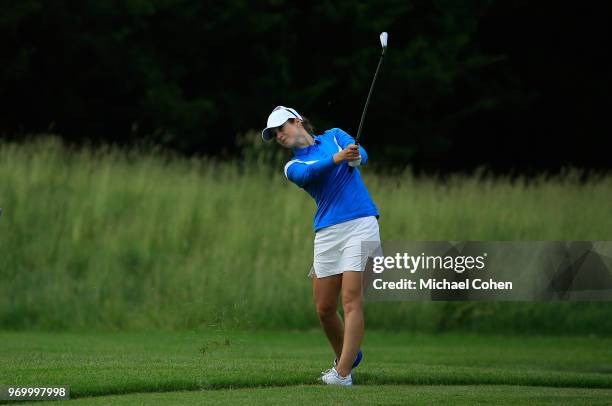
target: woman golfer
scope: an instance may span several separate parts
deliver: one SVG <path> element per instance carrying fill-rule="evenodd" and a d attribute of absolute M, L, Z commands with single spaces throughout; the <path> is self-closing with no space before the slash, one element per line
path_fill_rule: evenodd
<path fill-rule="evenodd" d="M 355 145 L 355 140 L 341 129 L 333 128 L 320 135 L 312 135 L 310 124 L 296 110 L 278 105 L 268 117 L 266 128 L 262 132 L 262 137 L 266 142 L 274 138 L 283 147 L 292 149 L 294 156 L 285 166 L 284 171 L 287 178 L 310 194 L 318 204 L 314 220 L 315 239 L 313 268 L 309 274 L 313 281 L 313 294 L 319 320 L 337 357 L 332 368 L 322 373 L 321 379 L 325 384 L 340 385 L 352 385 L 352 369 L 358 365 L 362 356 L 360 347 L 364 333 L 362 286 L 363 271 L 361 241 L 380 241 L 378 222 L 378 212 L 361 178 L 359 170 L 348 165 L 366 164 L 367 152 L 360 146 Z M 340 292 L 344 311 L 344 326 L 337 311 L 337 302 Z"/>

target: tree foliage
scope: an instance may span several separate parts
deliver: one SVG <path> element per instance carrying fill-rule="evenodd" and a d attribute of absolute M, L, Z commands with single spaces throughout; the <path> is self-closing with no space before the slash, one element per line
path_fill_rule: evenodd
<path fill-rule="evenodd" d="M 8 108 L 0 110 L 0 131 L 13 138 L 29 132 L 53 131 L 73 141 L 94 140 L 122 143 L 149 141 L 188 153 L 235 153 L 237 136 L 262 127 L 274 105 L 293 105 L 321 130 L 335 125 L 355 133 L 379 54 L 378 33 L 389 31 L 389 50 L 368 111 L 363 140 L 381 161 L 400 165 L 408 163 L 419 169 L 445 171 L 485 165 L 501 168 L 549 168 L 561 165 L 610 166 L 606 157 L 594 147 L 610 125 L 600 116 L 611 84 L 609 62 L 603 62 L 610 51 L 604 16 L 595 4 L 581 6 L 579 13 L 569 6 L 532 2 L 387 0 L 374 2 L 335 1 L 301 2 L 283 1 L 98 0 L 2 1 L 0 20 L 0 96 Z M 571 136 L 571 141 L 560 143 L 560 136 Z"/>

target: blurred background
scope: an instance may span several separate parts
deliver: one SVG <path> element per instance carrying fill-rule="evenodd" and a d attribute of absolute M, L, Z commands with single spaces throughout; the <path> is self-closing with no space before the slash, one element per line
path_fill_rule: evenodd
<path fill-rule="evenodd" d="M 379 32 L 389 32 L 389 46 L 367 115 L 362 137 L 372 162 L 361 170 L 380 212 L 383 240 L 612 240 L 612 162 L 606 140 L 612 134 L 605 101 L 612 91 L 610 16 L 607 6 L 599 2 L 457 1 L 216 1 L 159 0 L 1 1 L 0 26 L 0 208 L 0 327 L 5 329 L 144 328 L 180 329 L 223 325 L 245 328 L 319 328 L 306 275 L 312 262 L 312 216 L 316 208 L 310 197 L 285 180 L 282 168 L 289 155 L 273 143 L 264 146 L 259 134 L 271 109 L 280 104 L 293 107 L 309 118 L 320 132 L 337 126 L 354 135 L 380 53 Z M 608 303 L 371 303 L 366 306 L 368 327 L 433 332 L 456 330 L 498 333 L 612 334 L 612 309 Z"/>
<path fill-rule="evenodd" d="M 560 167 L 610 168 L 612 161 L 603 146 L 612 129 L 605 105 L 612 88 L 612 49 L 607 6 L 599 2 L 461 1 L 322 1 L 318 2 L 145 0 L 107 1 L 3 1 L 0 22 L 0 96 L 5 107 L 0 110 L 0 128 L 3 138 L 20 139 L 29 134 L 54 132 L 69 142 L 109 142 L 123 145 L 146 141 L 190 155 L 231 156 L 238 154 L 237 135 L 263 127 L 270 110 L 280 104 L 292 106 L 311 119 L 319 130 L 337 126 L 354 135 L 380 52 L 378 33 L 389 31 L 389 50 L 372 99 L 364 130 L 364 142 L 381 165 L 410 166 L 416 171 L 441 172 L 470 170 L 482 165 L 496 172 L 558 171 Z"/>

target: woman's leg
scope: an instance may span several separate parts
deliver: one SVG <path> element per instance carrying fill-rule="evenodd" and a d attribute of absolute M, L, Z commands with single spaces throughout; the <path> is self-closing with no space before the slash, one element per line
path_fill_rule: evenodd
<path fill-rule="evenodd" d="M 336 359 L 340 359 L 342 353 L 344 332 L 344 327 L 337 311 L 338 298 L 343 282 L 342 274 L 321 278 L 313 277 L 313 294 L 317 312 L 320 322 L 331 345 L 336 355 Z"/>
<path fill-rule="evenodd" d="M 346 376 L 351 372 L 351 368 L 361 345 L 364 333 L 363 299 L 362 282 L 363 272 L 347 271 L 342 274 L 342 300 L 344 312 L 345 331 L 341 357 L 339 359 L 336 369 L 341 376 Z"/>

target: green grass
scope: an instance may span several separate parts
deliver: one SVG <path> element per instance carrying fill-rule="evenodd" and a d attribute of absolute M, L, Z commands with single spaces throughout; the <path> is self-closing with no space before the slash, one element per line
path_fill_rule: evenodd
<path fill-rule="evenodd" d="M 176 404 L 225 398 L 237 401 L 246 400 L 281 403 L 302 394 L 306 403 L 334 399 L 355 400 L 362 403 L 403 403 L 402 396 L 409 401 L 438 401 L 450 396 L 465 404 L 477 401 L 494 403 L 538 399 L 542 402 L 610 399 L 612 391 L 612 339 L 587 337 L 511 337 L 456 334 L 428 335 L 367 331 L 363 346 L 364 360 L 354 373 L 355 391 L 349 395 L 334 388 L 318 387 L 317 378 L 321 370 L 328 368 L 333 356 L 321 331 L 298 332 L 256 331 L 180 332 L 147 331 L 143 332 L 80 332 L 66 333 L 0 332 L 0 382 L 11 385 L 71 385 L 71 397 L 94 403 L 126 402 L 160 403 L 166 399 L 173 399 Z M 106 395 L 133 394 L 125 397 L 106 397 Z M 152 392 L 173 392 L 168 394 L 144 395 Z M 190 393 L 174 393 L 179 391 L 194 391 Z"/>
<path fill-rule="evenodd" d="M 310 281 L 305 277 L 312 262 L 312 218 L 315 208 L 313 200 L 283 177 L 282 165 L 272 170 L 255 159 L 245 163 L 219 163 L 203 159 L 170 158 L 159 154 L 120 151 L 112 148 L 70 150 L 56 139 L 47 138 L 27 144 L 0 144 L 0 207 L 5 208 L 0 223 L 0 327 L 18 329 L 100 329 L 185 328 L 231 326 L 243 328 L 310 328 L 318 326 L 312 303 Z M 455 177 L 443 183 L 405 173 L 388 176 L 377 175 L 364 168 L 364 178 L 381 213 L 380 225 L 383 240 L 612 240 L 612 175 L 580 184 L 577 171 L 555 178 L 542 177 L 527 183 L 524 179 Z M 448 330 L 612 334 L 612 309 L 605 303 L 369 303 L 365 309 L 369 327 L 436 332 Z"/>
<path fill-rule="evenodd" d="M 429 385 L 418 386 L 412 385 L 358 386 L 351 388 L 338 388 L 298 385 L 297 386 L 249 389 L 243 389 L 135 394 L 89 398 L 57 402 L 61 405 L 131 405 L 138 404 L 154 405 L 263 404 L 283 404 L 317 405 L 326 404 L 353 405 L 412 405 L 435 404 L 471 405 L 479 404 L 510 405 L 524 404 L 535 405 L 582 404 L 597 405 L 610 405 L 609 400 L 612 396 L 612 389 L 587 389 L 486 385 L 463 385 L 451 386 Z M 20 404 L 39 404 L 29 402 Z"/>

